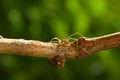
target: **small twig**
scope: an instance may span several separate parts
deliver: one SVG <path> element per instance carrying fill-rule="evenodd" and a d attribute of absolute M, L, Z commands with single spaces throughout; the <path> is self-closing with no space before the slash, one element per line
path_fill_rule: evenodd
<path fill-rule="evenodd" d="M 81 38 L 76 39 L 76 41 L 72 42 L 70 42 L 66 40 L 61 40 L 59 44 L 57 43 L 48 42 L 44 42 L 32 40 L 16 39 L 12 39 L 2 38 L 4 37 L 0 36 L 0 54 L 10 54 L 23 55 L 28 56 L 43 57 L 49 59 L 51 63 L 55 65 L 57 68 L 61 68 L 64 67 L 64 63 L 67 59 L 71 59 L 80 57 L 81 58 L 92 54 L 93 53 L 106 49 L 114 48 L 115 47 L 120 46 L 120 32 L 116 32 L 118 33 L 109 34 L 104 36 L 92 38 L 81 37 Z"/>

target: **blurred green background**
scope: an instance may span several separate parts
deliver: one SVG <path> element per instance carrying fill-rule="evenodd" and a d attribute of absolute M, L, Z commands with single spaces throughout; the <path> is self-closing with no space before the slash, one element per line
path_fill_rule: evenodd
<path fill-rule="evenodd" d="M 61 39 L 65 38 L 71 34 L 78 32 L 87 37 L 91 37 L 100 36 L 106 34 L 120 31 L 120 1 L 118 0 L 0 0 L 0 33 L 3 37 L 12 38 L 20 38 L 37 40 L 49 42 L 53 37 L 57 37 Z M 30 57 L 26 56 L 8 55 L 0 55 L 0 80 L 120 80 L 120 56 L 119 52 L 120 52 L 119 48 L 113 48 L 115 49 L 105 50 L 97 53 L 93 55 L 83 59 L 75 59 L 67 61 L 65 67 L 62 69 L 58 69 L 54 68 L 51 64 L 49 64 L 47 60 L 43 58 Z"/>

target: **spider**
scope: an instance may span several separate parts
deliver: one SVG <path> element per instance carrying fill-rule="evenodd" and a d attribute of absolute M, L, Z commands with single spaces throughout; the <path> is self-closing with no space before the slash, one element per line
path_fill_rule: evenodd
<path fill-rule="evenodd" d="M 50 42 L 59 44 L 62 43 L 66 43 L 73 42 L 77 40 L 76 38 L 71 38 L 77 36 L 78 34 L 80 38 L 81 35 L 83 38 L 83 35 L 77 32 L 73 34 L 72 34 L 66 38 L 62 40 L 60 40 L 60 39 L 56 37 L 51 39 L 51 41 Z"/>

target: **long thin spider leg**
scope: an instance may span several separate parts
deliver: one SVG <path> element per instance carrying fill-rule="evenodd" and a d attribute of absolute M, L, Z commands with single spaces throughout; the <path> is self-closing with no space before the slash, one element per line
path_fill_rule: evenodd
<path fill-rule="evenodd" d="M 68 40 L 69 42 L 73 42 L 77 40 L 78 39 L 73 38 L 69 38 Z"/>
<path fill-rule="evenodd" d="M 0 39 L 5 39 L 1 36 L 0 34 Z"/>
<path fill-rule="evenodd" d="M 60 43 L 61 40 L 59 38 L 55 37 L 56 38 L 52 38 L 50 41 L 50 42 L 55 43 Z"/>
<path fill-rule="evenodd" d="M 78 36 L 81 37 L 79 36 L 84 37 L 83 35 L 78 32 L 72 34 L 66 38 L 68 40 L 74 36 L 76 35 L 80 35 Z"/>

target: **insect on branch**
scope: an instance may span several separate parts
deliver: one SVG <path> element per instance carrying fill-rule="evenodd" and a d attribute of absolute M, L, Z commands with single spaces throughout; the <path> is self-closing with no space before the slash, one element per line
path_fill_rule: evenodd
<path fill-rule="evenodd" d="M 120 46 L 120 32 L 116 32 L 118 33 L 109 34 L 104 36 L 91 38 L 81 37 L 76 39 L 71 42 L 67 39 L 59 40 L 58 38 L 51 40 L 53 41 L 48 42 L 44 42 L 33 40 L 16 39 L 12 39 L 4 38 L 1 36 L 0 37 L 0 54 L 10 54 L 21 55 L 37 57 L 42 57 L 47 58 L 50 62 L 50 63 L 54 65 L 58 68 L 60 68 L 64 67 L 64 65 L 65 61 L 70 59 L 77 58 L 82 58 L 91 55 L 91 54 L 96 52 L 99 51 L 112 48 L 119 46 Z M 70 36 L 69 39 L 71 38 Z"/>

